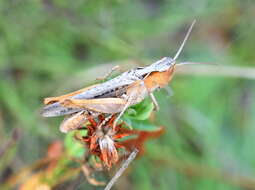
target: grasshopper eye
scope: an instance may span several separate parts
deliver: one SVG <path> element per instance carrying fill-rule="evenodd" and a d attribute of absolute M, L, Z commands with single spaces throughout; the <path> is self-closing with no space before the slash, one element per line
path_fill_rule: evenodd
<path fill-rule="evenodd" d="M 165 57 L 161 59 L 158 63 L 158 64 L 155 65 L 155 71 L 160 71 L 158 72 L 166 71 L 172 64 L 173 62 L 174 64 L 174 60 L 172 58 L 168 57 Z"/>

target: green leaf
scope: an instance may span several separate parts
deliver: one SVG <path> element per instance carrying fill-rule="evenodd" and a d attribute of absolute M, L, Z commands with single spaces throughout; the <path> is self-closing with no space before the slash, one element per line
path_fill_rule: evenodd
<path fill-rule="evenodd" d="M 140 120 L 144 120 L 148 119 L 151 114 L 152 110 L 153 112 L 154 107 L 153 103 L 148 99 L 146 99 L 140 103 L 129 108 L 125 115 L 127 117 L 131 119 Z"/>
<path fill-rule="evenodd" d="M 159 130 L 159 127 L 151 123 L 150 121 L 146 120 L 140 121 L 142 120 L 136 120 L 125 117 L 122 119 L 135 130 L 148 131 L 155 131 Z"/>
<path fill-rule="evenodd" d="M 65 140 L 65 147 L 67 151 L 67 152 L 70 156 L 77 157 L 82 157 L 84 154 L 85 150 L 85 146 L 80 143 L 74 139 L 74 137 L 75 131 L 71 132 L 70 132 L 66 135 Z"/>

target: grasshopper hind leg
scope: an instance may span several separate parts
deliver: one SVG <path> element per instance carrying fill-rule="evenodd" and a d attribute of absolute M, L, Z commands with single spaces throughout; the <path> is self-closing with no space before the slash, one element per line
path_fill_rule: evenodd
<path fill-rule="evenodd" d="M 65 118 L 62 122 L 60 126 L 60 131 L 64 133 L 66 133 L 73 130 L 79 129 L 84 124 L 88 121 L 89 114 L 88 112 L 83 110 L 83 111 L 78 112 L 71 115 L 65 117 Z M 94 112 L 93 114 L 93 117 L 96 116 Z"/>

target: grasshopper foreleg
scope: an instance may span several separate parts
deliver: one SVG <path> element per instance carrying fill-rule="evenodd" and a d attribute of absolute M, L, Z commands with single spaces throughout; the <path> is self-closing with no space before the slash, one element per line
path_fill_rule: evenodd
<path fill-rule="evenodd" d="M 147 91 L 147 92 L 149 95 L 152 101 L 154 106 L 155 106 L 155 109 L 153 110 L 159 111 L 159 105 L 155 97 L 151 91 L 147 88 L 143 80 L 142 86 L 143 85 L 144 85 Z M 147 76 L 146 77 L 147 79 Z"/>

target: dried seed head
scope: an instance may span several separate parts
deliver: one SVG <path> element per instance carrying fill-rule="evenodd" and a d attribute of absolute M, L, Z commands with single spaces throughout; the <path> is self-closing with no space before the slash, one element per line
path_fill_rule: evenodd
<path fill-rule="evenodd" d="M 99 139 L 99 144 L 102 155 L 102 159 L 104 163 L 107 167 L 108 169 L 111 168 L 112 164 L 115 164 L 119 159 L 118 153 L 113 140 L 110 136 L 106 135 L 105 136 Z"/>
<path fill-rule="evenodd" d="M 119 158 L 118 151 L 117 149 L 121 147 L 118 143 L 117 140 L 125 136 L 130 135 L 125 133 L 125 134 L 121 131 L 122 125 L 122 124 L 118 125 L 114 128 L 113 129 L 113 124 L 115 119 L 115 115 L 105 118 L 103 114 L 96 119 L 92 118 L 93 117 L 89 118 L 88 119 L 90 123 L 87 127 L 88 133 L 87 131 L 87 136 L 83 137 L 83 141 L 86 142 L 87 145 L 90 153 L 99 157 L 104 165 L 109 169 L 115 164 L 118 162 Z"/>
<path fill-rule="evenodd" d="M 119 148 L 124 148 L 128 152 L 132 152 L 134 147 L 138 148 L 140 155 L 144 153 L 144 144 L 147 140 L 151 138 L 155 138 L 163 134 L 165 128 L 160 127 L 155 131 L 143 131 L 131 130 L 124 127 L 124 122 L 118 125 L 114 129 L 113 124 L 117 116 L 114 115 L 110 117 L 105 117 L 105 114 L 100 114 L 97 118 L 93 117 L 88 117 L 89 124 L 86 125 L 87 131 L 87 135 L 82 137 L 82 141 L 86 143 L 90 155 L 94 155 L 99 158 L 103 166 L 109 169 L 114 165 L 122 158 L 125 158 L 119 154 Z M 118 141 L 122 138 L 130 135 L 137 136 L 133 138 L 124 140 L 125 141 Z M 94 167 L 94 164 L 91 165 Z"/>

